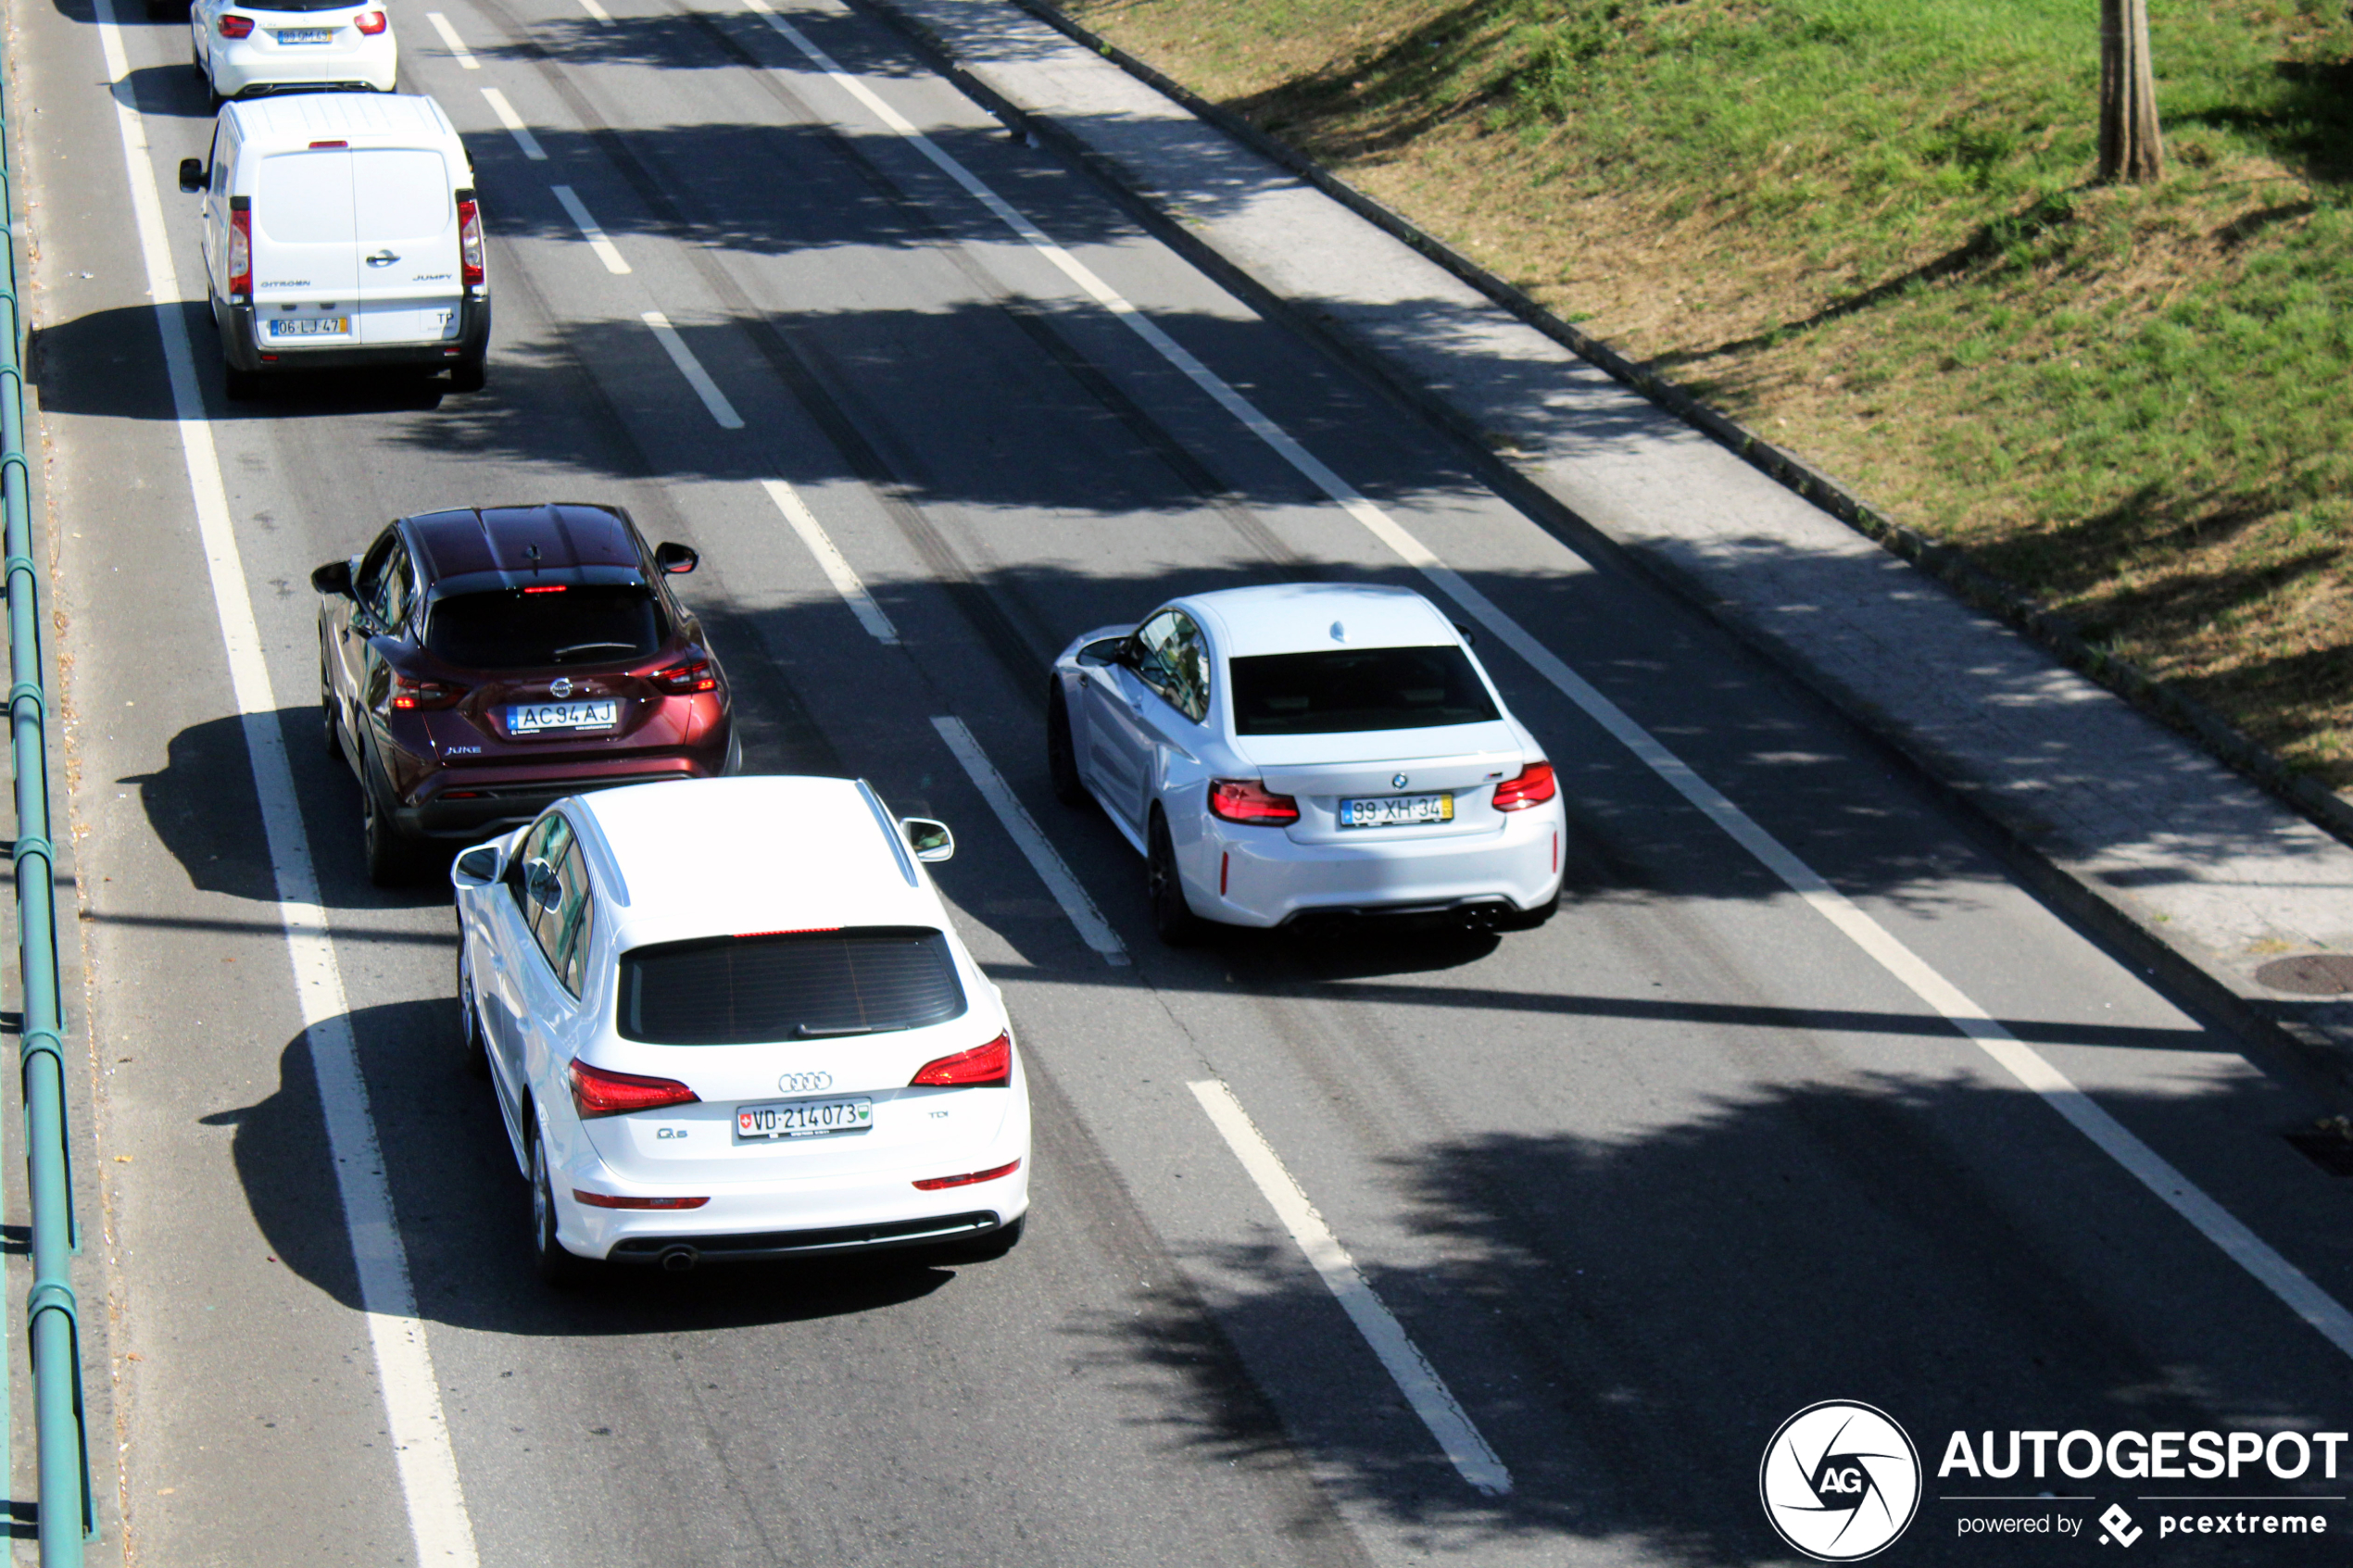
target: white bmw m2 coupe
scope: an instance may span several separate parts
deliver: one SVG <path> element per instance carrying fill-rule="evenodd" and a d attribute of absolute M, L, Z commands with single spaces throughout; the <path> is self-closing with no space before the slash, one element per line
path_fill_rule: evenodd
<path fill-rule="evenodd" d="M 1148 862 L 1147 888 L 1156 932 L 1174 945 L 1198 939 L 1210 922 L 1268 928 L 1313 915 L 1458 914 L 1508 927 L 1539 924 L 1558 906 L 1566 819 L 1553 769 L 1529 732 L 1510 715 L 1462 633 L 1422 596 L 1403 588 L 1308 583 L 1223 590 L 1173 600 L 1136 625 L 1101 627 L 1075 640 L 1055 661 L 1048 696 L 1048 759 L 1056 794 L 1068 805 L 1095 800 Z"/>

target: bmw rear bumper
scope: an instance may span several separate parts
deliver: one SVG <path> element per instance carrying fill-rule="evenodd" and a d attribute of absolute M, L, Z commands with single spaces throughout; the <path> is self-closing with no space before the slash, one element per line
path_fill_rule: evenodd
<path fill-rule="evenodd" d="M 1561 882 L 1565 815 L 1556 802 L 1508 816 L 1495 832 L 1416 838 L 1299 844 L 1278 829 L 1229 826 L 1211 819 L 1195 848 L 1178 853 L 1189 902 L 1195 913 L 1218 922 L 1265 928 L 1318 916 L 1471 913 L 1483 907 L 1531 912 L 1553 898 Z"/>

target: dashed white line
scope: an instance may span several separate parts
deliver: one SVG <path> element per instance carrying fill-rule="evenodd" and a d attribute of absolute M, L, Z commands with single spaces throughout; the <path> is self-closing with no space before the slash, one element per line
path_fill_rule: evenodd
<path fill-rule="evenodd" d="M 1083 941 L 1113 965 L 1126 965 L 1131 961 L 1123 943 L 961 720 L 951 717 L 934 717 L 932 723 L 1061 907 Z"/>
<path fill-rule="evenodd" d="M 1446 1385 L 1370 1286 L 1225 1082 L 1208 1079 L 1187 1085 L 1327 1286 L 1364 1337 L 1452 1463 L 1472 1487 L 1493 1497 L 1512 1491 L 1511 1475 Z"/>
<path fill-rule="evenodd" d="M 632 269 L 571 187 L 565 184 L 556 184 L 550 189 L 593 251 L 610 272 L 616 275 L 628 275 Z"/>
<path fill-rule="evenodd" d="M 1768 869 L 1821 916 L 2085 1136 L 2346 1355 L 2353 1356 L 2353 1314 L 2093 1101 L 2041 1053 L 2011 1035 L 1961 991 L 1842 894 L 1461 577 L 1399 522 L 1353 487 L 857 78 L 851 75 L 762 0 L 742 0 L 810 62 L 925 157 L 1395 554 L 1519 655 L 1541 676 Z"/>
<path fill-rule="evenodd" d="M 862 626 L 877 642 L 896 646 L 900 640 L 893 624 L 871 596 L 845 557 L 794 488 L 783 480 L 761 481 L 766 492 L 817 560 L 835 590 Z"/>
<path fill-rule="evenodd" d="M 582 9 L 595 20 L 601 24 L 610 24 L 613 19 L 597 0 L 578 0 Z"/>
<path fill-rule="evenodd" d="M 535 137 L 511 106 L 501 91 L 495 88 L 483 88 L 483 94 L 504 128 L 508 130 L 527 159 L 534 161 L 546 161 L 547 156 Z"/>
<path fill-rule="evenodd" d="M 718 424 L 725 430 L 744 429 L 744 421 L 663 313 L 657 311 L 642 311 L 640 319 L 655 333 L 656 337 Z"/>
<path fill-rule="evenodd" d="M 428 11 L 427 19 L 453 56 L 464 69 L 472 70 L 480 69 L 478 61 L 465 44 L 443 13 Z"/>

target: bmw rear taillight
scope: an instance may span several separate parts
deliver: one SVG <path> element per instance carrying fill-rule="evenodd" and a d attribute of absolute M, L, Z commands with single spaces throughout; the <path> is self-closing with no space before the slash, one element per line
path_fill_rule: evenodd
<path fill-rule="evenodd" d="M 224 14 L 220 18 L 218 28 L 219 35 L 225 39 L 240 39 L 251 36 L 256 26 L 254 19 L 232 14 Z"/>
<path fill-rule="evenodd" d="M 695 659 L 651 671 L 647 678 L 666 693 L 691 694 L 716 691 L 716 678 L 708 660 Z"/>
<path fill-rule="evenodd" d="M 574 1059 L 569 1069 L 573 1098 L 581 1119 L 593 1119 L 698 1102 L 699 1098 L 686 1085 L 673 1080 L 597 1069 Z"/>
<path fill-rule="evenodd" d="M 929 1061 L 910 1081 L 910 1086 L 1010 1086 L 1012 1065 L 1012 1044 L 1010 1034 L 1005 1032 L 985 1045 Z"/>
<path fill-rule="evenodd" d="M 478 202 L 471 197 L 461 197 L 458 203 L 462 285 L 469 287 L 481 286 L 486 280 L 486 265 Z"/>
<path fill-rule="evenodd" d="M 466 695 L 466 688 L 453 684 L 434 681 L 396 671 L 393 678 L 391 707 L 399 711 L 445 709 L 453 706 Z"/>
<path fill-rule="evenodd" d="M 1267 791 L 1258 781 L 1214 779 L 1208 786 L 1208 806 L 1213 814 L 1226 821 L 1252 825 L 1282 825 L 1297 822 L 1301 814 L 1294 797 Z"/>
<path fill-rule="evenodd" d="M 1022 1161 L 1018 1160 L 983 1171 L 954 1175 L 915 1180 L 912 1185 L 919 1190 L 934 1191 L 1000 1179 L 1011 1174 L 1018 1169 Z"/>
<path fill-rule="evenodd" d="M 233 295 L 250 294 L 252 289 L 252 269 L 251 214 L 249 209 L 234 209 L 230 213 L 231 224 L 228 239 L 227 270 L 229 273 L 229 290 Z"/>
<path fill-rule="evenodd" d="M 371 10 L 359 13 L 354 19 L 358 31 L 364 35 L 374 36 L 384 32 L 388 22 L 384 12 Z"/>
<path fill-rule="evenodd" d="M 1513 811 L 1526 809 L 1552 800 L 1558 792 L 1554 768 L 1545 760 L 1529 763 L 1518 774 L 1497 784 L 1492 800 L 1493 808 L 1499 811 Z"/>

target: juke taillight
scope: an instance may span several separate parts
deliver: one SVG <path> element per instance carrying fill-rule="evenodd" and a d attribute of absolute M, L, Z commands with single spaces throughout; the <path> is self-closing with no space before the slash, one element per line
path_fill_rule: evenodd
<path fill-rule="evenodd" d="M 647 678 L 664 692 L 685 695 L 715 691 L 717 682 L 708 659 L 693 659 L 650 671 Z"/>
<path fill-rule="evenodd" d="M 453 684 L 430 680 L 396 671 L 393 677 L 391 707 L 399 711 L 445 709 L 453 706 L 466 695 L 466 688 Z"/>

